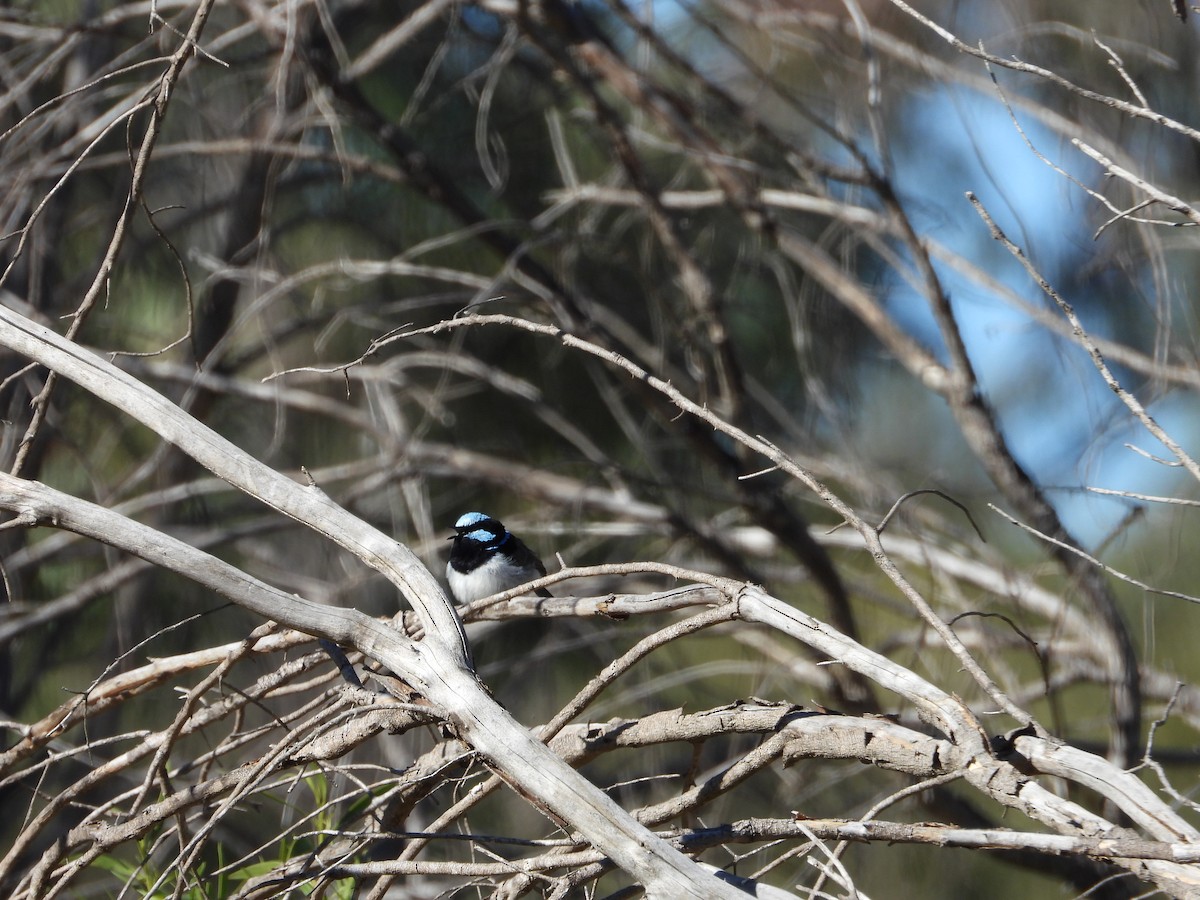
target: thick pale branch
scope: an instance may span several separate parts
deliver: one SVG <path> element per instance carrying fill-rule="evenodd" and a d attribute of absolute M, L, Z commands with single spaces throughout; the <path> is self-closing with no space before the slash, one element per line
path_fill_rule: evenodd
<path fill-rule="evenodd" d="M 468 653 L 461 622 L 434 579 L 410 551 L 342 509 L 316 488 L 302 486 L 258 462 L 141 383 L 87 351 L 0 306 L 0 343 L 48 367 L 133 416 L 225 480 L 330 538 L 388 576 L 422 614 L 431 636 L 415 644 L 394 629 L 356 611 L 321 606 L 277 591 L 234 568 L 146 526 L 42 486 L 6 477 L 4 505 L 26 518 L 71 527 L 192 578 L 268 618 L 315 635 L 353 646 L 404 678 L 447 715 L 465 739 L 514 785 L 568 822 L 642 884 L 652 897 L 737 897 L 737 890 L 711 877 L 637 823 L 612 800 L 571 769 L 503 711 L 467 667 Z"/>
<path fill-rule="evenodd" d="M 949 627 L 934 611 L 925 599 L 903 575 L 884 551 L 878 532 L 855 512 L 851 506 L 787 454 L 763 437 L 747 433 L 683 394 L 679 389 L 621 355 L 559 328 L 509 316 L 485 316 L 473 315 L 450 321 L 444 321 L 428 328 L 395 334 L 391 340 L 401 340 L 418 334 L 437 333 L 458 328 L 489 324 L 503 325 L 554 338 L 564 345 L 598 358 L 640 380 L 669 399 L 674 405 L 774 463 L 782 470 L 812 491 L 860 534 L 878 566 L 936 632 L 975 680 L 999 706 L 1020 722 L 1030 723 L 1034 717 L 1019 708 L 1004 694 Z"/>
<path fill-rule="evenodd" d="M 460 622 L 438 584 L 411 551 L 343 509 L 315 487 L 305 487 L 253 459 L 240 448 L 204 426 L 160 394 L 90 352 L 5 307 L 0 307 L 0 343 L 56 372 L 133 417 L 230 484 L 331 539 L 386 576 L 422 616 L 434 639 L 465 665 L 467 661 L 466 641 Z"/>

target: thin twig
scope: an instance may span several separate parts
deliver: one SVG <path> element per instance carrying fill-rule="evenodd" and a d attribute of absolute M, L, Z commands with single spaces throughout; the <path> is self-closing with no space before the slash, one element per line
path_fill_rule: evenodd
<path fill-rule="evenodd" d="M 1157 588 L 1136 579 L 1102 562 L 1079 548 L 1051 537 L 1020 521 L 993 504 L 989 503 L 989 508 L 1016 526 L 1042 540 L 1079 557 L 1095 567 L 1120 580 L 1153 594 L 1180 599 L 1195 603 L 1200 603 L 1200 597 L 1180 592 Z"/>

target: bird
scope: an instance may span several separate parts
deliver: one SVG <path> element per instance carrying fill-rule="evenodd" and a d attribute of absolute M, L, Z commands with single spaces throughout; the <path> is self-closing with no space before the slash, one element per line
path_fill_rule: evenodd
<path fill-rule="evenodd" d="M 451 593 L 458 604 L 466 604 L 513 588 L 545 575 L 545 566 L 533 551 L 498 520 L 482 512 L 469 512 L 460 516 L 454 525 L 455 533 L 448 539 L 453 541 L 446 574 Z M 543 597 L 553 596 L 544 587 L 534 593 Z"/>

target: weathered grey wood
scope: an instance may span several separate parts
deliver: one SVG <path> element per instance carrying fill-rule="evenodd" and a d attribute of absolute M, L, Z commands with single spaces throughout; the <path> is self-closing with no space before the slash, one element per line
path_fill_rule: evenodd
<path fill-rule="evenodd" d="M 739 898 L 747 895 L 715 877 L 640 824 L 621 807 L 545 747 L 492 700 L 471 669 L 462 622 L 435 579 L 409 549 L 341 508 L 317 488 L 300 484 L 264 465 L 196 420 L 161 395 L 93 353 L 8 309 L 0 306 L 0 344 L 43 365 L 133 417 L 230 484 L 334 541 L 389 579 L 421 617 L 427 637 L 418 643 L 358 611 L 323 606 L 276 590 L 241 571 L 178 540 L 105 509 L 41 485 L 7 476 L 0 483 L 0 503 L 30 523 L 40 522 L 77 531 L 189 577 L 253 611 L 288 626 L 353 647 L 374 658 L 413 685 L 450 718 L 464 740 L 474 747 L 505 779 L 566 822 L 645 887 L 648 896 L 666 898 Z"/>

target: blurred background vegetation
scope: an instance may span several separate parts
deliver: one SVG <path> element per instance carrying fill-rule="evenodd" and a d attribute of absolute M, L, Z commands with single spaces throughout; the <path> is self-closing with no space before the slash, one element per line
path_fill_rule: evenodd
<path fill-rule="evenodd" d="M 963 194 L 969 190 L 1075 311 L 1122 383 L 1184 448 L 1197 442 L 1196 216 L 1186 202 L 1200 192 L 1197 22 L 1178 20 L 1170 2 L 916 2 L 917 13 L 883 0 L 599 2 L 246 2 L 215 6 L 167 108 L 116 263 L 94 309 L 77 313 L 110 245 L 151 111 L 145 105 L 197 7 L 161 0 L 154 4 L 16 2 L 1 10 L 3 302 L 102 351 L 269 465 L 302 476 L 412 547 L 440 573 L 451 523 L 468 509 L 499 515 L 550 567 L 653 560 L 754 581 L 969 700 L 978 693 L 823 502 L 792 480 L 764 464 L 613 366 L 500 323 L 373 344 L 373 340 L 473 313 L 517 316 L 560 327 L 634 361 L 732 423 L 785 449 L 872 522 L 910 490 L 940 490 L 906 501 L 886 532 L 907 575 L 959 631 L 999 683 L 1067 740 L 1135 762 L 1150 725 L 1177 698 L 1154 747 L 1186 797 L 1196 786 L 1197 669 L 1190 602 L 1144 588 L 1199 594 L 1190 507 L 1197 483 L 1103 382 L 1059 309 L 997 241 Z M 45 373 L 5 357 L 3 459 L 10 469 L 28 436 L 19 473 L 154 523 L 291 592 L 384 615 L 397 610 L 392 588 L 325 542 L 231 490 L 77 387 L 57 384 L 40 427 L 26 435 Z M 28 724 L 113 670 L 241 638 L 260 623 L 173 576 L 136 567 L 106 548 L 39 529 L 2 532 L 8 604 L 0 621 L 0 718 Z M 731 629 L 657 652 L 592 711 L 596 719 L 680 707 L 693 711 L 748 698 L 911 716 L 883 691 L 866 692 L 775 639 Z M 647 623 L 555 620 L 534 648 L 506 630 L 479 650 L 483 674 L 522 722 L 543 722 L 601 665 L 646 633 Z M 860 890 L 873 896 L 1071 897 L 1104 873 L 1004 864 L 975 852 L 869 846 L 845 857 Z M 893 774 L 812 762 L 762 775 L 712 809 L 713 822 L 793 808 L 813 816 L 856 816 L 907 781 Z M 88 722 L 88 740 L 166 726 L 179 708 L 167 684 Z M 897 819 L 996 822 L 1002 815 L 946 788 L 888 811 Z M 988 503 L 1076 545 L 1140 583 L 1105 576 L 1099 585 L 989 508 Z M 245 809 L 212 846 L 249 859 L 277 809 Z M 431 740 L 423 734 L 360 746 L 370 764 L 403 767 Z M 560 584 L 557 593 L 654 590 L 671 582 L 650 576 Z M 1185 204 L 1173 209 L 1096 164 L 1079 142 Z M 641 776 L 689 770 L 690 747 L 637 758 Z M 3 782 L 5 809 L 37 807 L 32 775 Z M 912 363 L 923 353 L 964 382 L 952 398 Z M 588 770 L 602 784 L 636 777 L 623 757 Z M 244 686 L 280 661 L 245 660 L 228 677 Z M 994 413 L 995 441 L 980 436 L 971 403 Z M 1004 479 L 1023 472 L 1048 513 Z M 1113 685 L 1142 704 L 1123 721 Z M 1137 654 L 1133 679 L 1119 661 L 1122 640 Z M 95 874 L 94 890 L 114 896 L 121 883 Z M 1145 887 L 1118 880 L 1109 896 L 1134 896 Z M 111 859 L 136 862 L 149 848 L 124 848 Z M 721 745 L 700 770 L 739 752 Z M 172 762 L 204 751 L 181 742 Z"/>

